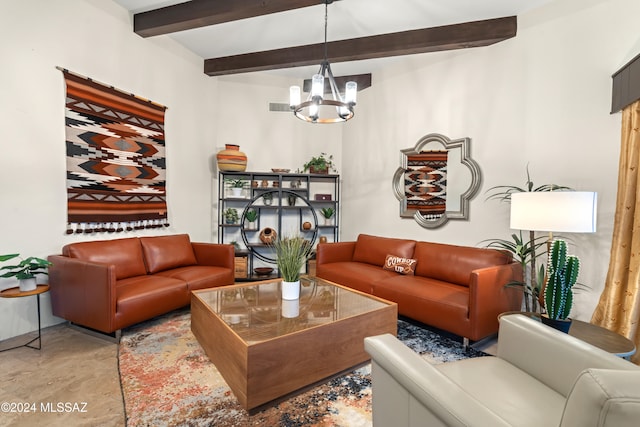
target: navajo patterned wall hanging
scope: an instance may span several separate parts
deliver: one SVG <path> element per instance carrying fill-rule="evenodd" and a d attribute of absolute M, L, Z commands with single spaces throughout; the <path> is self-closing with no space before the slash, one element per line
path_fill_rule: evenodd
<path fill-rule="evenodd" d="M 414 147 L 400 150 L 400 165 L 393 177 L 393 191 L 400 204 L 400 217 L 405 218 L 412 218 L 422 227 L 431 229 L 440 227 L 452 219 L 468 219 L 470 201 L 478 192 L 481 182 L 481 174 L 479 166 L 470 156 L 470 138 L 450 139 L 444 135 L 432 133 L 421 138 Z"/>
<path fill-rule="evenodd" d="M 168 226 L 165 181 L 166 177 L 164 123 L 165 107 L 105 85 L 63 69 L 66 86 L 66 105 L 65 112 L 68 212 L 68 233 L 117 232 L 127 230 Z"/>
<path fill-rule="evenodd" d="M 404 178 L 405 182 L 405 192 L 407 199 L 407 209 L 411 209 L 419 211 L 422 216 L 429 220 L 434 220 L 439 218 L 446 212 L 446 175 L 448 151 L 430 151 L 408 156 L 408 163 Z"/>

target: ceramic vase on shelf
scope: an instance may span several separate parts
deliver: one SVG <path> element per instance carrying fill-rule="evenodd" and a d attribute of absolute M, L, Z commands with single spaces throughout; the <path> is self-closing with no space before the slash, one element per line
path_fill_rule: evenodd
<path fill-rule="evenodd" d="M 225 149 L 218 152 L 216 156 L 218 168 L 221 171 L 237 171 L 242 172 L 246 170 L 247 162 L 247 155 L 239 150 L 239 145 L 230 144 L 226 144 Z"/>
<path fill-rule="evenodd" d="M 282 291 L 282 300 L 295 300 L 299 299 L 300 293 L 300 281 L 291 282 L 287 282 L 283 280 L 281 285 Z"/>
<path fill-rule="evenodd" d="M 259 238 L 264 244 L 271 244 L 277 237 L 277 232 L 273 229 L 269 227 L 267 227 L 260 231 Z"/>

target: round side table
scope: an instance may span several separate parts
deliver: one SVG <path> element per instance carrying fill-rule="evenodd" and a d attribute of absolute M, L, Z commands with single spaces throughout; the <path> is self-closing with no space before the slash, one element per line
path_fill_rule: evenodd
<path fill-rule="evenodd" d="M 10 288 L 0 291 L 0 297 L 5 298 L 16 298 L 27 297 L 35 295 L 37 300 L 38 331 L 38 336 L 34 338 L 25 344 L 5 349 L 0 350 L 2 352 L 22 347 L 28 347 L 34 349 L 41 350 L 41 326 L 40 303 L 40 295 L 50 290 L 48 284 L 39 284 L 35 290 L 31 291 L 23 292 L 17 287 Z M 30 344 L 36 341 L 38 341 L 37 347 Z"/>
<path fill-rule="evenodd" d="M 573 319 L 568 334 L 601 349 L 620 357 L 627 359 L 631 357 L 636 351 L 635 344 L 630 340 L 619 334 L 602 327 L 583 321 Z M 541 321 L 541 314 L 532 312 L 508 312 L 500 315 L 513 314 L 522 314 L 536 320 Z"/>

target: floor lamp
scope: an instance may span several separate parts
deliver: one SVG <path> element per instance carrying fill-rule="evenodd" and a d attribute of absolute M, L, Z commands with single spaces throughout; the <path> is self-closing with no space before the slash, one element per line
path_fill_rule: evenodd
<path fill-rule="evenodd" d="M 531 247 L 534 245 L 533 231 L 549 232 L 549 237 L 547 243 L 547 252 L 549 251 L 553 236 L 552 232 L 575 233 L 592 233 L 596 231 L 597 202 L 597 193 L 593 192 L 567 191 L 558 191 L 554 192 L 532 192 L 512 193 L 511 200 L 510 229 L 530 230 Z M 535 284 L 536 267 L 535 262 L 535 253 L 531 259 L 531 281 Z M 540 297 L 544 292 L 544 282 L 540 292 Z"/>

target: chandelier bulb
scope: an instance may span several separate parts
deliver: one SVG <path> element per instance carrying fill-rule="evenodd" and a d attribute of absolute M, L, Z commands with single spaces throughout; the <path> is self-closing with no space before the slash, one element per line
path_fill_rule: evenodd
<path fill-rule="evenodd" d="M 293 108 L 301 103 L 301 94 L 300 87 L 298 86 L 291 86 L 290 89 L 290 103 L 289 101 L 290 108 Z"/>
<path fill-rule="evenodd" d="M 322 99 L 324 92 L 324 76 L 320 74 L 316 74 L 312 76 L 312 80 L 311 99 Z"/>
<path fill-rule="evenodd" d="M 345 102 L 349 104 L 354 105 L 356 104 L 357 90 L 357 83 L 353 81 L 350 81 L 346 83 L 345 92 Z"/>

